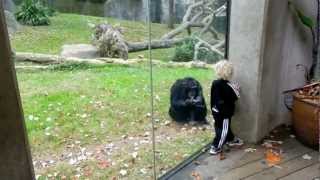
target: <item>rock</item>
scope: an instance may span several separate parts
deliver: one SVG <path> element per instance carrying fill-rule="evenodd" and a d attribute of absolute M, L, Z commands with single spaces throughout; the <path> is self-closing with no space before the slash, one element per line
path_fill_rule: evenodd
<path fill-rule="evenodd" d="M 68 45 L 64 45 L 62 48 L 61 54 L 59 54 L 63 57 L 73 57 L 85 59 L 91 59 L 98 58 L 100 57 L 97 49 L 95 46 L 88 44 L 72 44 Z"/>

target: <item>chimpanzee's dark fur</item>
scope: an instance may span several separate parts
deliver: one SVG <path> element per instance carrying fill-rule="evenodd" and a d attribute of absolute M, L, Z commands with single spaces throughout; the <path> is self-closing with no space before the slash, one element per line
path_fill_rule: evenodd
<path fill-rule="evenodd" d="M 171 88 L 170 105 L 169 114 L 174 121 L 181 122 L 185 122 L 194 121 L 199 122 L 206 123 L 206 118 L 207 110 L 205 100 L 203 95 L 202 88 L 199 82 L 193 78 L 187 77 L 183 79 L 179 79 L 175 82 Z"/>

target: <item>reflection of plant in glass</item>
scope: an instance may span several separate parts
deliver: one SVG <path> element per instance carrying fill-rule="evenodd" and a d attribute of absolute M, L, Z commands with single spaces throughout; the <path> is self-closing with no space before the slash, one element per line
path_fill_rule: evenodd
<path fill-rule="evenodd" d="M 21 6 L 17 12 L 15 14 L 18 21 L 23 24 L 28 25 L 36 26 L 41 25 L 49 25 L 50 23 L 50 21 L 49 16 L 52 15 L 52 11 L 47 8 L 41 4 L 42 3 L 38 0 L 24 0 Z"/>
<path fill-rule="evenodd" d="M 179 44 L 175 47 L 175 52 L 172 61 L 179 62 L 187 62 L 195 60 L 200 61 L 202 61 L 208 63 L 214 63 L 223 58 L 223 56 L 213 51 L 212 51 L 207 47 L 203 47 L 197 46 L 202 44 L 200 43 L 204 43 L 195 38 L 187 38 L 185 41 Z"/>
<path fill-rule="evenodd" d="M 174 56 L 172 60 L 178 62 L 185 62 L 192 61 L 193 59 L 194 51 L 194 47 L 195 43 L 194 39 L 190 38 L 189 38 L 182 43 L 176 46 L 175 51 L 175 52 Z"/>
<path fill-rule="evenodd" d="M 180 57 L 181 54 L 182 57 L 191 56 L 191 49 L 193 53 L 192 58 L 183 58 L 177 57 L 180 59 L 174 58 L 178 61 L 182 61 L 199 60 L 197 55 L 203 53 L 204 49 L 211 52 L 211 54 L 215 54 L 215 57 L 219 57 L 224 56 L 224 49 L 225 44 L 224 35 L 216 29 L 215 25 L 215 21 L 220 18 L 226 16 L 227 4 L 225 0 L 221 0 L 218 4 L 215 0 L 200 0 L 191 3 L 188 7 L 181 23 L 175 28 L 163 35 L 158 39 L 153 39 L 150 44 L 151 49 L 167 49 L 182 44 L 183 46 L 182 48 L 178 47 L 177 50 Z M 148 50 L 149 46 L 149 41 L 131 42 L 125 39 L 124 40 L 124 45 L 125 43 L 129 52 L 136 52 Z M 191 38 L 195 38 L 196 42 L 193 48 L 187 47 L 189 45 L 184 43 L 186 41 Z M 109 48 L 105 54 L 114 54 L 113 49 Z M 112 42 L 117 40 L 111 38 Z M 172 6 L 173 1 L 170 1 L 171 5 Z M 188 33 L 187 37 L 183 35 Z M 173 14 L 171 6 L 171 12 Z M 170 26 L 172 27 L 172 21 Z M 109 40 L 103 42 L 109 42 Z M 103 44 L 102 44 L 104 46 L 108 46 Z M 183 51 L 182 49 L 187 49 Z"/>
<path fill-rule="evenodd" d="M 294 9 L 301 23 L 308 28 L 309 28 L 312 35 L 312 56 L 313 60 L 312 65 L 308 73 L 307 80 L 307 81 L 316 80 L 320 80 L 320 63 L 319 56 L 320 30 L 320 0 L 316 0 L 317 4 L 317 16 L 316 23 L 312 18 L 307 16 L 291 2 L 289 2 L 289 5 L 293 6 Z"/>

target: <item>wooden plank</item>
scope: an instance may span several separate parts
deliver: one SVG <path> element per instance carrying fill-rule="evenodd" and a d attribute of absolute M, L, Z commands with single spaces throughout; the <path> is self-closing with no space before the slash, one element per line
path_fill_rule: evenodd
<path fill-rule="evenodd" d="M 313 152 L 309 154 L 312 158 L 311 160 L 306 160 L 301 157 L 303 156 L 300 156 L 292 160 L 286 162 L 279 165 L 279 167 L 273 167 L 269 169 L 263 171 L 259 173 L 252 176 L 250 176 L 246 178 L 243 179 L 248 180 L 258 180 L 256 179 L 263 180 L 275 180 L 279 178 L 284 177 L 292 173 L 297 171 L 314 164 L 318 162 L 318 159 L 319 153 L 314 151 L 315 152 Z"/>
<path fill-rule="evenodd" d="M 196 172 L 200 174 L 203 179 L 209 179 L 211 180 L 220 175 L 222 175 L 227 171 L 235 168 L 263 158 L 264 156 L 264 152 L 261 146 L 250 145 L 246 145 L 241 148 L 242 149 L 233 148 L 230 152 L 226 153 L 225 152 L 226 159 L 222 161 L 219 160 L 219 156 L 213 156 L 208 154 L 204 154 L 196 160 L 201 163 L 198 165 L 191 164 L 178 173 L 169 179 L 195 179 L 190 176 L 191 172 L 195 171 Z M 247 153 L 243 150 L 249 147 L 253 148 L 257 148 L 257 151 L 252 153 Z"/>
<path fill-rule="evenodd" d="M 316 163 L 318 164 L 314 164 L 301 170 L 284 177 L 279 179 L 280 180 L 312 180 L 316 178 L 320 178 L 320 163 Z"/>
<path fill-rule="evenodd" d="M 231 170 L 222 175 L 219 179 L 224 180 L 234 180 L 244 178 L 251 175 L 258 173 L 266 169 L 271 168 L 264 162 L 264 158 L 259 160 Z M 308 148 L 303 146 L 295 140 L 288 140 L 289 142 L 282 146 L 285 151 L 282 158 L 282 163 L 286 163 L 285 162 L 298 157 L 306 153 L 312 152 L 313 151 Z"/>

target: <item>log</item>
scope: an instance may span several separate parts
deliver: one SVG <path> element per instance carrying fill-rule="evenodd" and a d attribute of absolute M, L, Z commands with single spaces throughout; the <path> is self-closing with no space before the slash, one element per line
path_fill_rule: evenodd
<path fill-rule="evenodd" d="M 15 58 L 14 58 L 16 62 L 30 62 L 40 64 L 53 64 L 72 63 L 85 63 L 95 65 L 97 65 L 109 63 L 121 63 L 125 62 L 125 60 L 112 58 L 104 58 L 90 59 L 86 59 L 71 57 L 65 57 L 54 55 L 44 54 L 34 53 L 30 53 L 18 52 L 15 54 Z"/>
<path fill-rule="evenodd" d="M 177 39 L 173 39 L 155 40 L 151 41 L 151 49 L 160 49 L 169 48 L 186 40 L 186 38 L 175 38 Z M 148 50 L 149 42 L 127 42 L 129 52 L 135 52 L 144 50 Z"/>
<path fill-rule="evenodd" d="M 127 60 L 112 58 L 85 59 L 68 57 L 64 57 L 53 55 L 44 54 L 32 53 L 23 53 L 17 52 L 15 55 L 15 61 L 18 62 L 32 62 L 38 64 L 44 64 L 48 65 L 50 64 L 54 65 L 68 63 L 82 63 L 94 65 L 119 64 L 117 65 L 132 65 L 145 62 L 149 62 L 149 60 L 147 59 L 133 59 Z M 189 62 L 168 62 L 168 63 L 158 60 L 152 60 L 152 64 L 167 67 L 172 67 L 193 68 L 200 68 L 209 69 L 213 68 L 213 65 L 202 62 L 193 61 Z M 36 65 L 36 68 L 40 67 Z M 27 67 L 22 67 L 25 68 Z"/>
<path fill-rule="evenodd" d="M 35 69 L 39 70 L 42 69 L 40 70 L 48 69 L 51 67 L 49 66 L 41 66 L 43 65 L 37 66 L 32 65 L 28 66 L 22 66 L 19 65 L 15 66 L 15 69 L 30 70 L 34 70 Z"/>
<path fill-rule="evenodd" d="M 23 53 L 15 53 L 14 57 L 15 61 L 20 62 L 30 62 L 44 64 L 56 64 L 60 63 L 60 62 L 62 58 L 61 56 L 53 55 L 42 54 L 34 53 L 25 53 L 21 52 Z"/>

